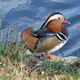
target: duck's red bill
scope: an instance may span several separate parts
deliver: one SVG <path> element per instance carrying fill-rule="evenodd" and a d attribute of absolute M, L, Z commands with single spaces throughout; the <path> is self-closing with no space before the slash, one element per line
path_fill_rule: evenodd
<path fill-rule="evenodd" d="M 66 24 L 70 24 L 70 22 L 69 21 L 65 19 L 63 23 Z"/>

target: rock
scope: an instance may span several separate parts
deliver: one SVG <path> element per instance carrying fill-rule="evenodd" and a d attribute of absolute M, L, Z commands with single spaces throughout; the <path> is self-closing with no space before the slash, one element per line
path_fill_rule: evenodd
<path fill-rule="evenodd" d="M 66 57 L 64 58 L 66 63 L 73 67 L 75 69 L 80 73 L 80 57 L 72 56 L 68 56 L 70 57 Z"/>
<path fill-rule="evenodd" d="M 72 56 L 68 56 L 70 57 L 64 57 L 64 59 L 66 63 L 73 64 L 77 62 L 80 62 L 80 57 Z"/>

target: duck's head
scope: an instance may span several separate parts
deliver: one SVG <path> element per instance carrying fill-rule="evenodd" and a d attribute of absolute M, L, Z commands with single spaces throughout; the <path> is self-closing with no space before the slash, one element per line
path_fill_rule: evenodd
<path fill-rule="evenodd" d="M 63 14 L 62 14 L 58 12 L 54 13 L 49 16 L 48 17 L 42 26 L 45 27 L 46 26 L 47 27 L 54 32 L 58 32 L 62 31 L 63 27 L 64 29 L 64 24 L 70 24 L 70 22 L 64 18 Z"/>

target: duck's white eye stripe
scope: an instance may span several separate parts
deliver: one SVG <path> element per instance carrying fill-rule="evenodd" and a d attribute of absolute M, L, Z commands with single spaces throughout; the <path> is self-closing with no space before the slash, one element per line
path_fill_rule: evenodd
<path fill-rule="evenodd" d="M 61 14 L 57 14 L 52 16 L 48 19 L 48 22 L 55 19 L 58 19 L 58 17 L 62 17 L 62 15 Z"/>
<path fill-rule="evenodd" d="M 58 19 L 58 17 L 64 17 L 60 14 L 56 14 L 56 15 L 51 16 L 45 24 L 44 26 L 46 26 L 49 21 L 56 19 Z"/>

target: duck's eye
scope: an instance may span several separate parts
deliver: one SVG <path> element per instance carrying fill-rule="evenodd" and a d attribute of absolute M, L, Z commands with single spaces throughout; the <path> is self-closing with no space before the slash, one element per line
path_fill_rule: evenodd
<path fill-rule="evenodd" d="M 60 17 L 57 18 L 60 19 Z"/>

